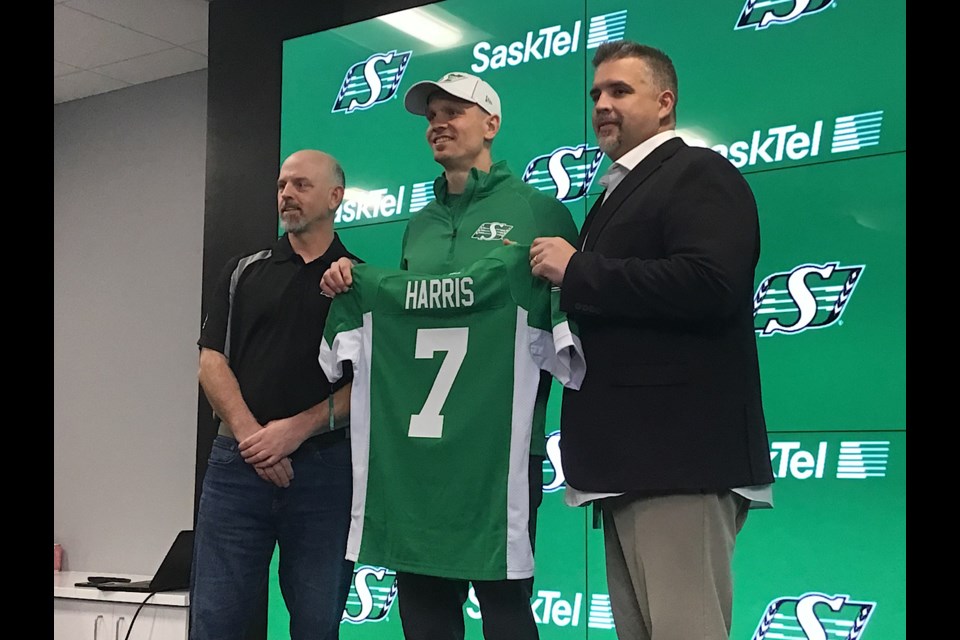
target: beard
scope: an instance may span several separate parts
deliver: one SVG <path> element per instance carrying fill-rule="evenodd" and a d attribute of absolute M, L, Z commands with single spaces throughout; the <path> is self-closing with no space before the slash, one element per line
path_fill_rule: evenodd
<path fill-rule="evenodd" d="M 302 209 L 291 209 L 280 214 L 280 223 L 281 227 L 285 232 L 295 235 L 306 231 L 315 220 L 308 217 Z"/>
<path fill-rule="evenodd" d="M 295 235 L 307 232 L 314 226 L 329 218 L 334 218 L 336 211 L 320 211 L 311 215 L 301 209 L 291 209 L 280 214 L 280 224 L 282 229 L 291 235 Z"/>
<path fill-rule="evenodd" d="M 600 127 L 595 126 L 595 132 L 600 150 L 606 155 L 611 156 L 622 146 L 622 131 L 620 126 L 620 122 L 611 122 L 608 118 L 603 125 L 604 126 L 615 125 L 615 130 L 607 136 L 601 136 L 599 132 Z"/>
<path fill-rule="evenodd" d="M 615 135 L 609 136 L 598 140 L 598 146 L 605 155 L 613 157 L 615 152 L 619 149 L 622 143 L 621 135 L 620 135 L 619 130 Z"/>
<path fill-rule="evenodd" d="M 287 217 L 281 216 L 280 221 L 281 228 L 286 232 L 292 234 L 296 234 L 305 230 L 308 225 L 307 220 L 303 217 Z"/>

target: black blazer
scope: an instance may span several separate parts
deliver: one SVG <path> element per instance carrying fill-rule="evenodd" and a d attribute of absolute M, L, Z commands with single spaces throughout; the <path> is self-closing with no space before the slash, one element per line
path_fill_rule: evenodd
<path fill-rule="evenodd" d="M 763 412 L 752 300 L 760 240 L 757 206 L 749 185 L 732 163 L 710 149 L 688 146 L 678 137 L 660 145 L 624 178 L 605 204 L 599 199 L 586 218 L 580 236 L 580 250 L 571 258 L 562 283 L 560 305 L 578 324 L 588 371 L 579 391 L 563 390 L 560 445 L 565 476 L 570 485 L 580 490 L 660 492 L 714 490 L 774 482 Z"/>

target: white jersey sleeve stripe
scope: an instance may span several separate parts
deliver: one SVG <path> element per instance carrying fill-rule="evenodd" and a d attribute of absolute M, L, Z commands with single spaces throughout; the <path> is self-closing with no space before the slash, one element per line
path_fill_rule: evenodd
<path fill-rule="evenodd" d="M 366 491 L 368 476 L 370 431 L 370 356 L 372 352 L 372 314 L 368 312 L 362 315 L 362 326 L 336 335 L 331 346 L 325 337 L 321 344 L 319 359 L 322 368 L 330 381 L 334 382 L 343 376 L 342 362 L 351 361 L 353 368 L 350 415 L 351 436 L 351 449 L 354 487 L 351 514 L 351 524 L 347 543 L 346 558 L 353 561 L 357 560 L 362 540 Z"/>
<path fill-rule="evenodd" d="M 533 360 L 526 341 L 527 329 L 527 310 L 518 307 L 515 333 L 512 411 L 508 480 L 506 572 L 507 579 L 518 579 L 531 577 L 535 569 L 528 529 L 529 511 L 529 454 L 534 403 L 539 379 L 539 368 Z"/>
<path fill-rule="evenodd" d="M 359 333 L 359 352 L 352 360 L 354 377 L 351 392 L 351 446 L 354 488 L 351 515 L 351 526 L 349 531 L 346 558 L 352 560 L 357 560 L 362 540 L 369 472 L 370 430 L 370 409 L 373 320 L 371 311 L 362 315 L 362 326 Z"/>

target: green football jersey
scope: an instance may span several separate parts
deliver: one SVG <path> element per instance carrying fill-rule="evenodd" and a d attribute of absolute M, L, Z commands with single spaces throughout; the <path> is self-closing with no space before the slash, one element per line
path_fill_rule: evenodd
<path fill-rule="evenodd" d="M 533 557 L 528 530 L 529 501 L 528 470 L 531 427 L 541 368 L 549 372 L 568 388 L 578 389 L 585 372 L 585 363 L 575 327 L 558 309 L 559 290 L 530 273 L 527 244 L 502 246 L 461 271 L 441 275 L 382 269 L 364 264 L 354 266 L 352 290 L 335 298 L 327 318 L 319 361 L 331 382 L 340 378 L 343 360 L 352 362 L 351 433 L 354 479 L 352 517 L 346 558 L 410 573 L 475 580 L 518 579 L 533 576 Z"/>

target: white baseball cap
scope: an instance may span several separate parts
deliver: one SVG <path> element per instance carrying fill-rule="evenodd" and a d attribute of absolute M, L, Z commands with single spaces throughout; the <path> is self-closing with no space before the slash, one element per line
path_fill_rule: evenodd
<path fill-rule="evenodd" d="M 489 84 L 476 76 L 461 72 L 451 72 L 446 74 L 437 81 L 423 81 L 415 83 L 405 94 L 404 103 L 406 109 L 411 113 L 417 115 L 426 115 L 428 99 L 435 92 L 439 90 L 456 97 L 476 104 L 490 114 L 501 116 L 501 109 L 499 96 Z"/>

